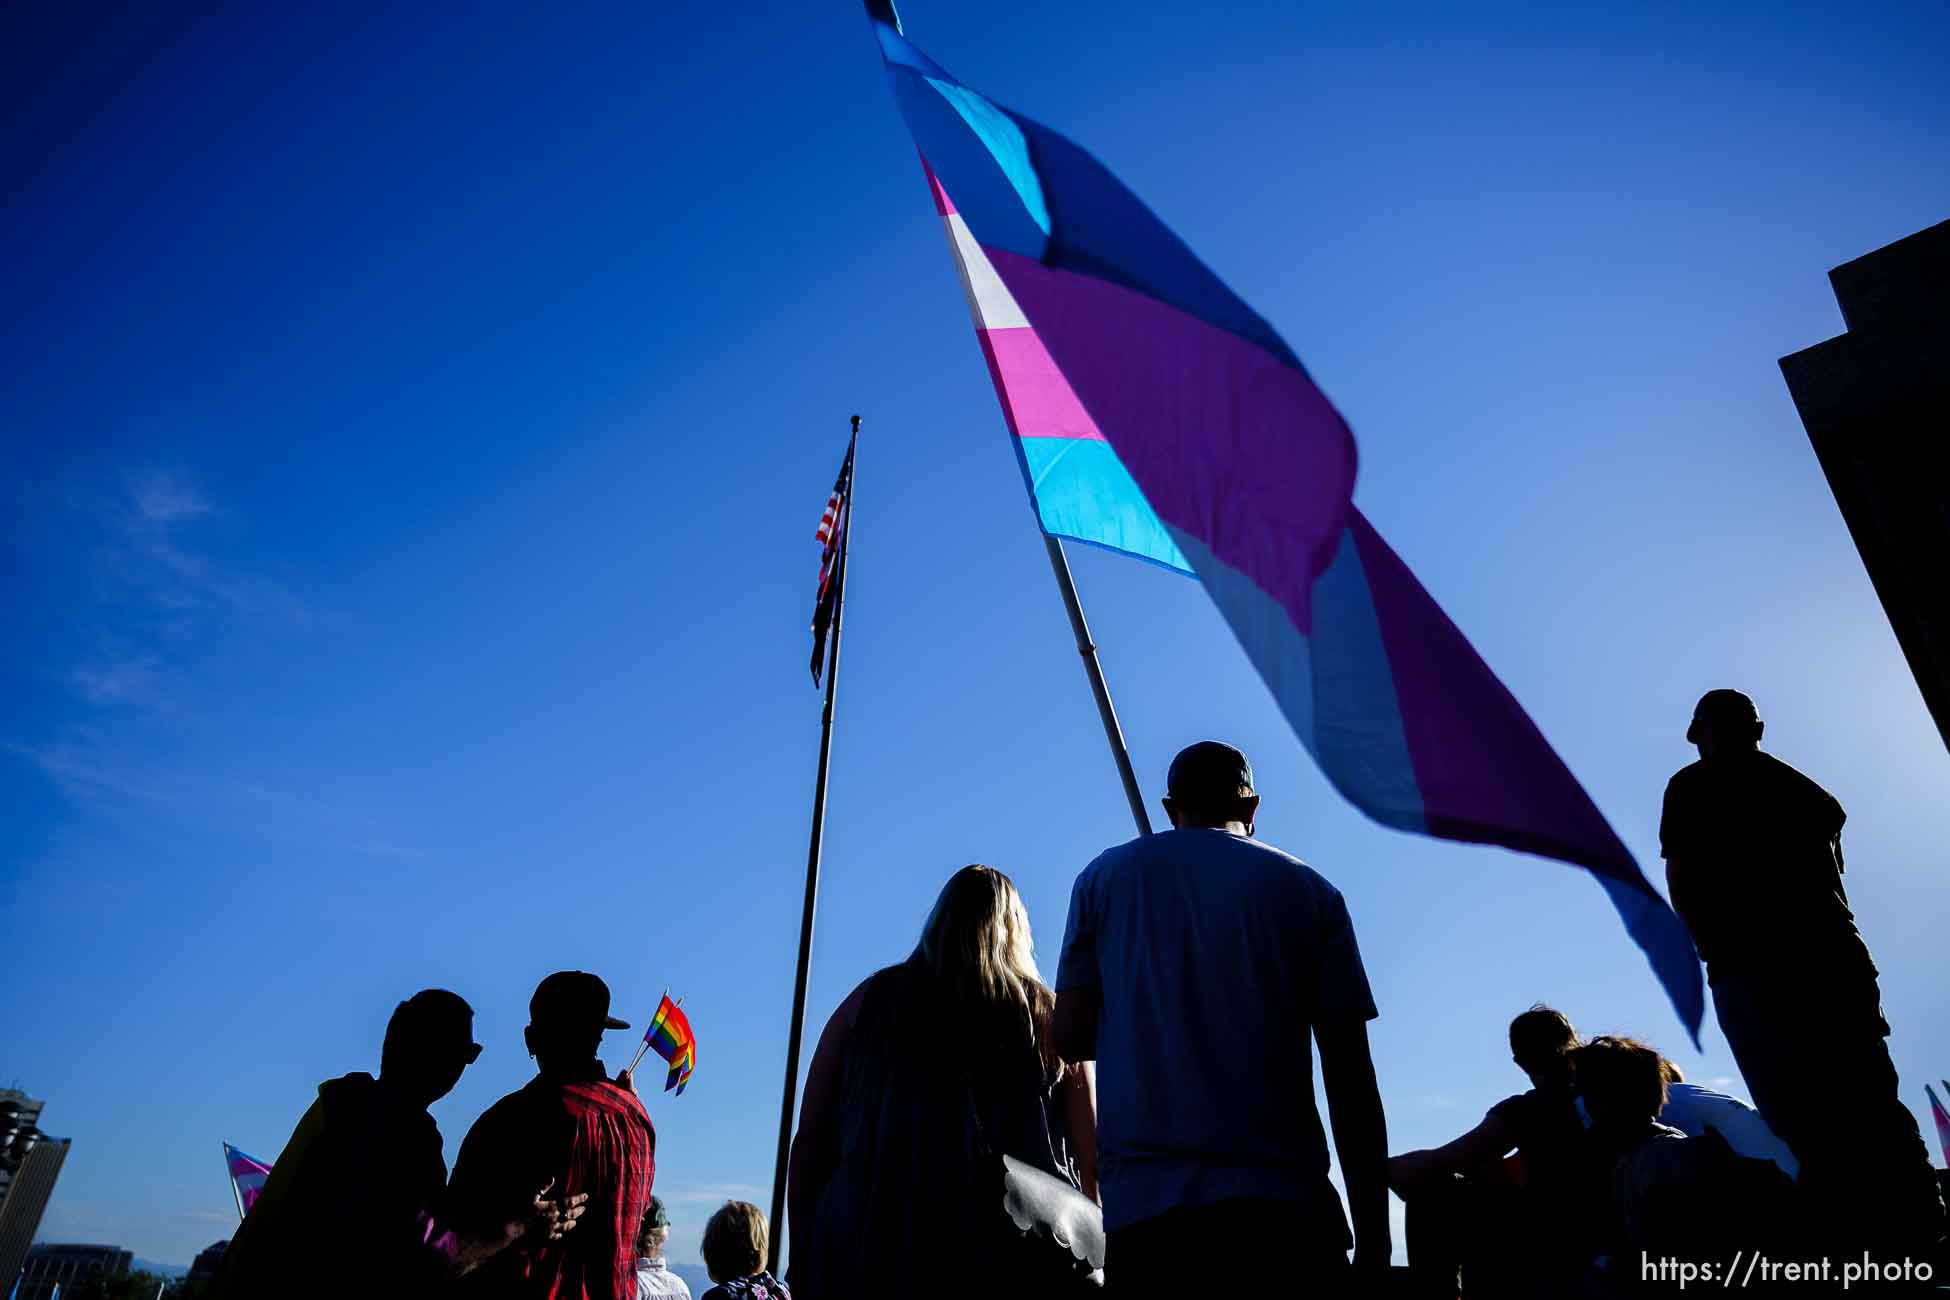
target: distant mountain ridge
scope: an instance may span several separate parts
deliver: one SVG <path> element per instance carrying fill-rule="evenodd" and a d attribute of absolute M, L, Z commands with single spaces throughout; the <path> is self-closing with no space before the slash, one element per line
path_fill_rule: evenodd
<path fill-rule="evenodd" d="M 670 1264 L 670 1271 L 683 1279 L 691 1289 L 694 1300 L 713 1286 L 706 1269 L 702 1264 Z"/>

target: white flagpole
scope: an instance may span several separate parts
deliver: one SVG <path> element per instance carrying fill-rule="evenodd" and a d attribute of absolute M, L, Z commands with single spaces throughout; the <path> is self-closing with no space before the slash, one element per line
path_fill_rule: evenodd
<path fill-rule="evenodd" d="M 245 1211 L 237 1185 L 235 1176 L 230 1167 L 230 1155 L 232 1148 L 225 1142 L 223 1148 L 225 1157 L 226 1177 L 233 1193 L 233 1199 L 241 1223 L 245 1217 Z"/>

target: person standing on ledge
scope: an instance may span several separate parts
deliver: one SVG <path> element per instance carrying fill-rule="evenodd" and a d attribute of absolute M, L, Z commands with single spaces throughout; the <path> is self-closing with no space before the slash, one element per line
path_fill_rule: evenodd
<path fill-rule="evenodd" d="M 1758 748 L 1765 727 L 1751 698 L 1724 688 L 1701 697 L 1686 735 L 1701 757 L 1672 778 L 1666 790 L 1660 832 L 1671 899 L 1706 963 L 1719 1024 L 1760 1114 L 1800 1161 L 1800 1184 L 1838 1248 L 1921 1256 L 1936 1247 L 1943 1233 L 1943 1211 L 1917 1121 L 1900 1099 L 1875 967 L 1849 906 L 1842 880 L 1842 805 L 1816 782 Z"/>
<path fill-rule="evenodd" d="M 1164 807 L 1174 829 L 1109 848 L 1075 881 L 1058 969 L 1052 1037 L 1063 1059 L 1097 1061 L 1099 1174 L 1107 1233 L 1106 1286 L 1114 1296 L 1183 1295 L 1186 1258 L 1230 1256 L 1244 1243 L 1276 1244 L 1285 1279 L 1311 1295 L 1333 1295 L 1349 1285 L 1347 1251 L 1354 1244 L 1356 1271 L 1376 1277 L 1390 1264 L 1385 1120 L 1369 1049 L 1366 1022 L 1377 1015 L 1342 895 L 1300 860 L 1253 838 L 1258 799 L 1246 755 L 1230 745 L 1208 740 L 1183 750 L 1171 764 Z M 1331 1182 L 1326 1141 L 1314 1099 L 1309 1028 L 1320 1049 L 1322 1073 L 1354 1225 L 1353 1235 Z"/>

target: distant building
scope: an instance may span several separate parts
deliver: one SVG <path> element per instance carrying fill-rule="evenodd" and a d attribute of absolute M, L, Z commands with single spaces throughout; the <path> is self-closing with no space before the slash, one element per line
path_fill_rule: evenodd
<path fill-rule="evenodd" d="M 37 1126 L 44 1103 L 13 1089 L 0 1089 L 0 1204 L 4 1202 L 25 1151 L 39 1133 Z"/>
<path fill-rule="evenodd" d="M 37 1127 L 44 1103 L 16 1090 L 0 1090 L 0 1284 L 9 1285 L 20 1275 L 70 1145 L 68 1140 L 48 1137 Z"/>
<path fill-rule="evenodd" d="M 187 1280 L 191 1282 L 213 1281 L 219 1271 L 227 1248 L 230 1244 L 229 1240 L 221 1240 L 212 1244 L 197 1255 L 188 1273 Z"/>
<path fill-rule="evenodd" d="M 113 1276 L 130 1272 L 133 1261 L 133 1253 L 115 1246 L 86 1244 L 37 1244 L 29 1250 L 19 1282 L 18 1300 L 51 1300 L 57 1287 L 71 1290 L 75 1285 L 93 1274 L 104 1273 Z"/>
<path fill-rule="evenodd" d="M 1950 222 L 1944 222 L 1836 267 L 1829 274 L 1848 332 L 1780 360 L 1781 369 L 1827 480 L 1939 732 L 1950 746 L 1950 583 L 1943 578 L 1950 549 L 1950 403 Z"/>

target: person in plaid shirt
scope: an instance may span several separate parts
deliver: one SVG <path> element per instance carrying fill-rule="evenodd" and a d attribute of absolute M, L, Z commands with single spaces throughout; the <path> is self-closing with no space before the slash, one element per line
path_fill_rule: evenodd
<path fill-rule="evenodd" d="M 470 1275 L 460 1288 L 469 1297 L 515 1300 L 635 1300 L 637 1235 L 650 1202 L 654 1173 L 655 1132 L 627 1070 L 610 1079 L 597 1053 L 604 1030 L 629 1026 L 609 1015 L 610 992 L 600 977 L 580 971 L 552 973 L 534 990 L 525 1040 L 540 1069 L 533 1081 L 494 1104 L 473 1124 L 460 1149 L 451 1186 L 457 1207 L 481 1221 L 491 1221 L 527 1187 L 527 1196 L 553 1178 L 558 1195 L 590 1197 L 577 1231 L 559 1241 L 522 1243 Z"/>

